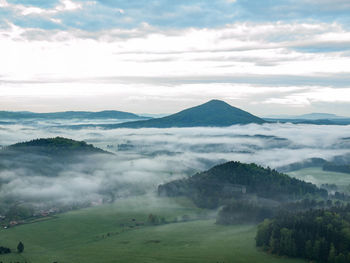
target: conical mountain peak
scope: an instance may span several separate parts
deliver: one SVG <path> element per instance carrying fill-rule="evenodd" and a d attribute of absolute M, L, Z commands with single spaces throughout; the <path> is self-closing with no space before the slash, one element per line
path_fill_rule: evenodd
<path fill-rule="evenodd" d="M 234 107 L 223 101 L 214 99 L 202 104 L 162 118 L 157 118 L 149 120 L 123 123 L 114 125 L 115 128 L 147 128 L 145 127 L 154 128 L 186 127 L 223 127 L 238 124 L 245 124 L 254 123 L 261 124 L 265 122 L 264 120 L 238 108 Z"/>

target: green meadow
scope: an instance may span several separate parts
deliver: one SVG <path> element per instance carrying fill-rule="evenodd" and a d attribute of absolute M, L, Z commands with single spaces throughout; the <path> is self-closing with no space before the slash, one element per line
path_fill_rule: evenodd
<path fill-rule="evenodd" d="M 235 262 L 239 263 L 258 262 L 266 263 L 293 262 L 306 262 L 302 260 L 277 257 L 258 250 L 255 246 L 256 225 L 221 226 L 215 224 L 215 213 L 196 208 L 186 199 L 153 198 L 149 197 L 139 197 L 120 200 L 113 204 L 98 206 L 79 210 L 57 215 L 44 221 L 22 225 L 0 231 L 0 245 L 7 246 L 14 250 L 20 240 L 24 243 L 25 248 L 22 254 L 13 253 L 9 255 L 1 255 L 0 259 L 3 263 L 16 262 L 48 263 L 55 262 L 75 263 L 116 262 L 196 262 L 200 263 L 211 262 Z M 166 223 L 158 225 L 150 225 L 146 222 L 150 214 L 165 218 Z"/>
<path fill-rule="evenodd" d="M 324 171 L 323 172 L 322 167 L 312 167 L 310 168 L 306 168 L 290 172 L 287 174 L 298 179 L 313 183 L 317 185 L 326 184 L 333 184 L 337 185 L 340 189 L 344 189 L 346 187 L 350 185 L 350 174 L 336 172 L 328 171 Z"/>

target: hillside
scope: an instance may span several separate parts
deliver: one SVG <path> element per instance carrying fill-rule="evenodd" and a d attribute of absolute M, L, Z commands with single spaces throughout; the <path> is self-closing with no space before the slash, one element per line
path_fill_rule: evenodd
<path fill-rule="evenodd" d="M 34 154 L 56 156 L 65 156 L 69 155 L 82 154 L 109 153 L 83 141 L 77 141 L 61 137 L 56 137 L 54 138 L 45 138 L 37 139 L 26 142 L 17 143 L 6 147 L 0 152 L 0 155 L 23 154 Z"/>
<path fill-rule="evenodd" d="M 72 111 L 60 112 L 44 113 L 24 112 L 20 112 L 0 111 L 0 119 L 148 119 L 150 118 L 137 115 L 133 113 L 119 111 L 109 110 L 97 112 L 79 111 Z"/>
<path fill-rule="evenodd" d="M 101 154 L 110 155 L 111 153 L 95 147 L 94 146 L 83 141 L 77 141 L 60 137 L 54 138 L 36 139 L 31 141 L 18 143 L 8 146 L 0 150 L 0 170 L 4 169 L 8 169 L 10 170 L 19 168 L 26 169 L 27 174 L 55 176 L 63 169 L 65 164 L 81 161 L 83 157 L 94 154 Z"/>
<path fill-rule="evenodd" d="M 330 161 L 320 158 L 310 158 L 303 161 L 289 164 L 284 166 L 279 167 L 275 168 L 280 172 L 289 172 L 307 168 L 314 167 L 322 167 L 323 171 L 330 171 L 344 173 L 350 173 L 350 154 L 343 154 L 345 155 L 341 155 L 333 157 Z M 347 141 L 346 138 L 342 138 L 344 139 L 340 142 Z"/>
<path fill-rule="evenodd" d="M 265 122 L 264 120 L 238 108 L 236 108 L 220 100 L 212 100 L 208 102 L 198 106 L 187 109 L 172 115 L 161 118 L 157 118 L 141 121 L 135 121 L 112 125 L 106 125 L 107 128 L 159 128 L 182 127 L 223 127 L 238 124 L 245 124 L 254 123 L 261 124 Z"/>
<path fill-rule="evenodd" d="M 233 198 L 240 199 L 248 199 L 254 196 L 261 199 L 268 199 L 271 201 L 278 202 L 301 199 L 307 194 L 325 197 L 328 195 L 326 190 L 318 189 L 315 185 L 293 178 L 270 169 L 266 169 L 255 164 L 246 164 L 238 162 L 228 162 L 224 164 L 216 166 L 205 172 L 196 174 L 191 177 L 170 182 L 158 187 L 158 194 L 162 196 L 186 196 L 190 198 L 200 207 L 215 208 L 226 203 Z"/>
<path fill-rule="evenodd" d="M 321 167 L 328 162 L 324 159 L 320 158 L 309 158 L 305 160 L 300 162 L 291 163 L 287 165 L 281 166 L 276 168 L 276 170 L 280 172 L 285 173 L 302 169 L 313 167 Z"/>

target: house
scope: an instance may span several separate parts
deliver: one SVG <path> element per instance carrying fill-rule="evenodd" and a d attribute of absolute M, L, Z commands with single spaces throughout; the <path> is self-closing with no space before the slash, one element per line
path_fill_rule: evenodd
<path fill-rule="evenodd" d="M 18 222 L 16 221 L 10 221 L 9 225 L 10 223 L 10 226 L 12 226 L 18 225 Z"/>
<path fill-rule="evenodd" d="M 44 211 L 39 214 L 43 217 L 45 217 L 49 215 L 49 212 L 48 211 Z"/>

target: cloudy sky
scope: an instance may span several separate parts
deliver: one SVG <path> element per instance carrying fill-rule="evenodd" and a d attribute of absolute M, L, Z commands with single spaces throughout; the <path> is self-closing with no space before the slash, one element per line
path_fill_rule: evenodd
<path fill-rule="evenodd" d="M 190 0 L 105 0 L 87 1 L 65 0 L 0 0 L 0 110 L 28 110 L 40 112 L 72 110 L 93 110 L 112 109 L 143 113 L 172 113 L 187 107 L 197 105 L 213 98 L 222 99 L 233 105 L 261 116 L 276 114 L 297 114 L 313 112 L 329 112 L 350 117 L 350 2 L 346 0 Z"/>

